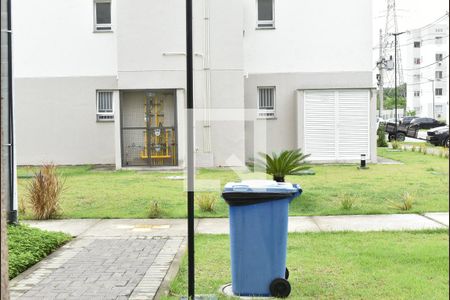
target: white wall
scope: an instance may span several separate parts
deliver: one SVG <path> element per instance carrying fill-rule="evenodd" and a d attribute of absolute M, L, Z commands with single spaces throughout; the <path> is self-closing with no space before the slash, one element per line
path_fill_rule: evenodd
<path fill-rule="evenodd" d="M 45 77 L 108 76 L 117 74 L 117 65 L 115 33 L 93 33 L 93 0 L 12 0 L 14 68 L 14 77 Z M 115 7 L 115 1 L 113 1 L 113 18 Z M 115 17 L 112 22 L 115 24 Z"/>
<path fill-rule="evenodd" d="M 372 9 L 371 0 L 348 0 L 344 1 L 328 0 L 301 1 L 295 0 L 275 0 L 275 29 L 256 30 L 256 0 L 244 0 L 245 6 L 245 18 L 244 22 L 245 36 L 244 40 L 245 58 L 245 70 L 249 73 L 256 73 L 313 72 L 358 71 L 371 71 L 373 67 L 372 62 Z"/>

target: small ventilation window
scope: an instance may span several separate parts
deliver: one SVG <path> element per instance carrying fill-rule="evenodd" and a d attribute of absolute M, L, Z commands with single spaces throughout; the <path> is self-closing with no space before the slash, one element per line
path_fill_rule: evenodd
<path fill-rule="evenodd" d="M 114 121 L 113 97 L 113 92 L 111 91 L 98 91 L 97 94 L 97 121 Z"/>
<path fill-rule="evenodd" d="M 95 31 L 101 32 L 105 32 L 113 30 L 112 29 L 111 4 L 111 0 L 95 0 L 94 3 L 94 13 Z"/>
<path fill-rule="evenodd" d="M 258 87 L 258 117 L 261 118 L 275 118 L 275 87 Z"/>

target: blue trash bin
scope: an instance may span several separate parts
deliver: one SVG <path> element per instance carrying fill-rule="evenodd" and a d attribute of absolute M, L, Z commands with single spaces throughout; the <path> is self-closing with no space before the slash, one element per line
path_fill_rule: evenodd
<path fill-rule="evenodd" d="M 232 290 L 235 295 L 244 296 L 266 296 L 287 297 L 290 292 L 290 286 L 287 280 L 288 274 L 286 266 L 286 257 L 288 226 L 288 217 L 289 203 L 303 192 L 298 185 L 287 183 L 280 183 L 268 180 L 252 180 L 237 183 L 233 182 L 226 184 L 222 196 L 229 206 L 230 228 L 231 264 L 232 274 Z"/>

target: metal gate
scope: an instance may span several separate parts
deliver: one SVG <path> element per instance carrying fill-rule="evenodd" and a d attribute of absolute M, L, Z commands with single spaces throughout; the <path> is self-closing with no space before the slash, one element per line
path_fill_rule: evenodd
<path fill-rule="evenodd" d="M 175 93 L 172 91 L 147 91 L 145 92 L 123 92 L 121 96 L 121 110 L 122 158 L 122 166 L 177 166 L 177 146 Z"/>

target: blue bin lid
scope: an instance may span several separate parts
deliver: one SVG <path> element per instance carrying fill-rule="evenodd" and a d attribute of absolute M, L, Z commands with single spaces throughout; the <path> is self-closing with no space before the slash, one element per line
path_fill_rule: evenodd
<path fill-rule="evenodd" d="M 224 193 L 234 192 L 247 193 L 267 193 L 290 194 L 298 192 L 299 186 L 291 183 L 285 182 L 278 182 L 270 180 L 247 180 L 240 182 L 230 182 L 225 185 L 224 189 Z"/>

